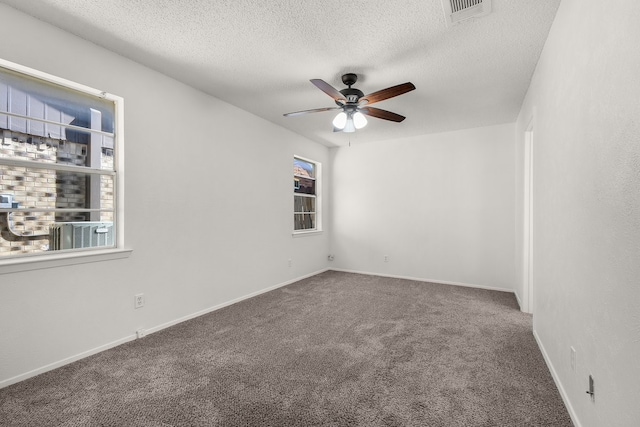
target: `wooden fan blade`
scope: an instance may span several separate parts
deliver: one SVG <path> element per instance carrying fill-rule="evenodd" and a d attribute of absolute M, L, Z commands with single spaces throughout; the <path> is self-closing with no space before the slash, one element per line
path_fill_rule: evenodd
<path fill-rule="evenodd" d="M 321 108 L 306 110 L 288 113 L 282 115 L 288 117 L 302 115 L 310 113 L 328 111 L 342 109 L 339 107 L 324 107 L 326 108 Z"/>
<path fill-rule="evenodd" d="M 339 101 L 344 104 L 347 101 L 343 94 L 333 87 L 324 81 L 320 79 L 310 79 L 311 83 L 317 87 L 335 100 L 335 101 Z"/>
<path fill-rule="evenodd" d="M 412 83 L 409 82 L 387 88 L 364 96 L 359 100 L 359 104 L 364 105 L 370 105 L 390 98 L 395 97 L 416 89 L 416 87 Z"/>
<path fill-rule="evenodd" d="M 364 107 L 357 109 L 362 113 L 369 116 L 386 120 L 397 122 L 402 122 L 405 118 L 404 116 L 385 110 L 373 107 Z"/>

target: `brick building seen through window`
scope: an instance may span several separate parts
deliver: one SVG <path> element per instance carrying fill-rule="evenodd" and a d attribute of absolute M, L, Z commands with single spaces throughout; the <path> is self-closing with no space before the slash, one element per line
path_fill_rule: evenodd
<path fill-rule="evenodd" d="M 32 254 L 42 254 L 58 250 L 115 247 L 116 189 L 115 105 L 113 101 L 58 85 L 9 69 L 0 67 L 0 258 Z"/>

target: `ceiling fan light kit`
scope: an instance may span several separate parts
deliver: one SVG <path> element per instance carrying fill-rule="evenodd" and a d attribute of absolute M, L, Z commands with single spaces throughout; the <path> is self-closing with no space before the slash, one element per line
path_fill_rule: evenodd
<path fill-rule="evenodd" d="M 285 113 L 284 116 L 294 116 L 317 112 L 333 110 L 341 110 L 333 120 L 334 132 L 343 132 L 350 133 L 367 125 L 366 115 L 385 120 L 397 122 L 403 121 L 405 117 L 395 113 L 370 106 L 375 103 L 406 93 L 415 89 L 414 85 L 409 82 L 391 87 L 366 95 L 358 89 L 352 87 L 357 80 L 357 75 L 353 73 L 347 73 L 342 76 L 342 82 L 349 87 L 339 91 L 321 79 L 310 79 L 311 83 L 334 99 L 338 107 L 321 108 Z"/>
<path fill-rule="evenodd" d="M 357 111 L 353 116 L 353 121 L 356 129 L 360 129 L 366 126 L 367 124 L 367 120 L 365 116 L 361 112 Z"/>
<path fill-rule="evenodd" d="M 344 129 L 345 126 L 347 121 L 347 114 L 344 112 L 340 112 L 334 119 L 332 123 L 335 128 L 340 129 Z"/>
<path fill-rule="evenodd" d="M 357 111 L 355 113 L 351 112 L 347 113 L 342 111 L 335 117 L 332 123 L 336 131 L 341 131 L 349 133 L 353 132 L 357 129 L 361 129 L 367 125 L 367 120 L 365 116 L 361 112 Z"/>

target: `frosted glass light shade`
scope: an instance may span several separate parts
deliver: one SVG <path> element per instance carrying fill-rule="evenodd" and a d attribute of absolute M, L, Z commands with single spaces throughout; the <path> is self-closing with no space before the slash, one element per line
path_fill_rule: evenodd
<path fill-rule="evenodd" d="M 360 129 L 366 126 L 367 125 L 367 121 L 366 117 L 362 113 L 358 111 L 353 116 L 353 121 L 356 129 Z"/>
<path fill-rule="evenodd" d="M 349 116 L 346 121 L 346 123 L 343 131 L 347 133 L 355 132 L 356 128 L 355 129 L 353 118 L 350 116 Z"/>
<path fill-rule="evenodd" d="M 340 129 L 344 129 L 347 121 L 347 114 L 344 112 L 340 112 L 334 119 L 332 123 L 335 128 Z"/>

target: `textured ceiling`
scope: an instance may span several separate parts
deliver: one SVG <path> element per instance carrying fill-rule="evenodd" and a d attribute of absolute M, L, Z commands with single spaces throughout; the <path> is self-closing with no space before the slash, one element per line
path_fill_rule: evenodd
<path fill-rule="evenodd" d="M 202 90 L 229 103 L 327 146 L 366 142 L 511 122 L 515 120 L 560 0 L 493 0 L 493 13 L 446 28 L 441 0 L 325 0 L 321 1 L 275 0 L 0 0 L 13 7 Z M 370 118 L 368 127 L 351 134 L 333 133 L 331 123 L 336 112 L 325 112 L 294 117 L 282 117 L 283 113 L 306 109 L 335 106 L 333 100 L 310 83 L 311 78 L 323 79 L 338 89 L 344 88 L 340 78 L 346 72 L 356 72 L 360 77 L 355 86 L 366 94 L 410 80 L 417 90 L 375 105 L 408 117 L 403 123 L 396 123 Z"/>

